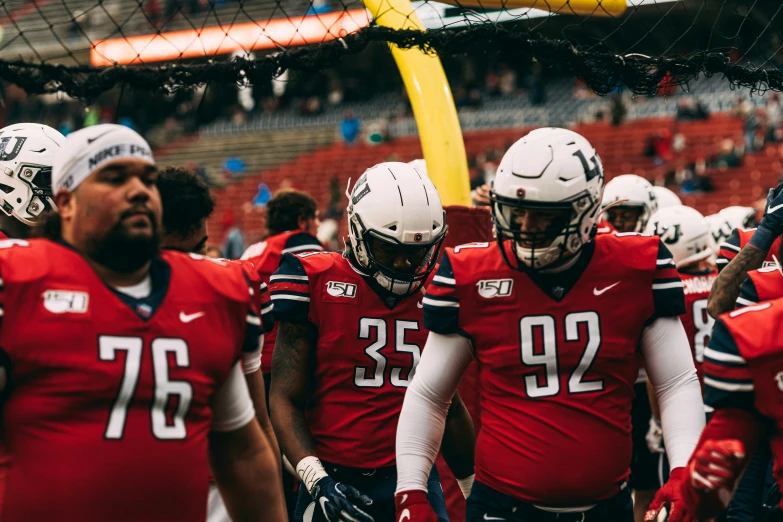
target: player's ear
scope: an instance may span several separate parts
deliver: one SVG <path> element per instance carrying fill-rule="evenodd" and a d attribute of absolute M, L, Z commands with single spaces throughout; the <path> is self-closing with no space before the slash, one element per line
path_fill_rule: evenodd
<path fill-rule="evenodd" d="M 68 219 L 74 214 L 74 193 L 66 190 L 60 190 L 54 195 L 54 200 L 61 218 Z"/>

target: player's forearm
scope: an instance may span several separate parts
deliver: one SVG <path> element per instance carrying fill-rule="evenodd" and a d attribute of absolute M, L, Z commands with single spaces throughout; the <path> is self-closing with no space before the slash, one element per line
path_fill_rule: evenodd
<path fill-rule="evenodd" d="M 310 363 L 313 350 L 310 339 L 312 334 L 310 325 L 281 322 L 279 324 L 272 364 L 272 381 L 270 389 L 270 410 L 272 424 L 282 451 L 294 467 L 306 456 L 315 456 L 315 443 L 306 421 L 305 406 L 309 397 L 312 378 Z"/>
<path fill-rule="evenodd" d="M 398 424 L 396 442 L 397 492 L 412 490 L 427 490 L 428 478 L 438 452 L 443 437 L 448 409 L 463 373 L 472 358 L 472 349 L 467 339 L 456 335 L 442 335 L 430 332 L 414 378 L 406 393 Z"/>
<path fill-rule="evenodd" d="M 317 456 L 315 450 L 315 442 L 307 424 L 304 412 L 304 406 L 293 403 L 289 398 L 272 393 L 270 398 L 271 420 L 280 448 L 294 467 L 306 456 Z"/>
<path fill-rule="evenodd" d="M 654 388 L 660 411 L 660 417 L 666 449 L 672 469 L 684 466 L 695 448 L 705 423 L 705 417 L 700 385 L 694 365 L 687 337 L 679 318 L 659 318 L 642 333 L 641 349 L 648 375 Z"/>
<path fill-rule="evenodd" d="M 455 477 L 459 479 L 464 479 L 474 474 L 475 431 L 472 419 L 464 404 L 458 394 L 454 398 L 448 411 L 444 434 L 441 445 L 441 454 Z"/>
<path fill-rule="evenodd" d="M 248 425 L 234 432 L 224 433 L 210 433 L 210 461 L 213 475 L 230 516 L 234 522 L 287 522 L 287 516 L 282 491 L 281 477 L 275 456 L 276 452 L 271 446 L 255 421 L 251 421 Z"/>
<path fill-rule="evenodd" d="M 263 433 L 267 439 L 274 452 L 278 467 L 282 467 L 281 457 L 278 442 L 268 414 L 266 400 L 266 395 L 262 372 L 259 370 L 245 375 L 251 398 L 253 402 L 256 414 L 256 418 Z"/>
<path fill-rule="evenodd" d="M 748 243 L 736 256 L 719 274 L 713 285 L 708 301 L 707 311 L 715 319 L 721 314 L 733 310 L 743 282 L 748 272 L 761 267 L 768 253 Z"/>

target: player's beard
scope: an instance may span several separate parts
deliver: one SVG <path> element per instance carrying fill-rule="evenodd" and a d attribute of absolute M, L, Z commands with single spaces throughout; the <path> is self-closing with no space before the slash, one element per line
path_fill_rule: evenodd
<path fill-rule="evenodd" d="M 139 269 L 154 258 L 160 252 L 160 234 L 154 217 L 150 212 L 151 234 L 147 236 L 136 234 L 130 234 L 122 219 L 109 230 L 107 234 L 102 237 L 89 240 L 87 246 L 88 254 L 91 259 L 109 269 L 119 273 L 132 273 Z"/>

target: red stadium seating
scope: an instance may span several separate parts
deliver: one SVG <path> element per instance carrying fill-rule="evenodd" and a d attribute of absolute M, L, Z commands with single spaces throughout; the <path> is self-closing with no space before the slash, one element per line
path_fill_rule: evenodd
<path fill-rule="evenodd" d="M 367 167 L 386 160 L 408 161 L 422 156 L 418 136 L 409 136 L 375 146 L 362 143 L 353 146 L 337 143 L 300 155 L 294 160 L 265 171 L 249 175 L 217 192 L 218 207 L 211 223 L 212 236 L 218 238 L 222 236 L 224 216 L 230 211 L 239 226 L 246 232 L 248 242 L 259 240 L 263 233 L 263 212 L 251 208 L 250 202 L 260 182 L 266 183 L 273 192 L 284 183 L 307 191 L 315 196 L 322 208 L 328 204 L 330 179 L 336 178 L 342 190 L 350 178 L 356 179 Z M 705 121 L 675 122 L 668 118 L 639 119 L 614 127 L 606 123 L 583 124 L 573 128 L 591 141 L 601 157 L 608 178 L 627 173 L 634 173 L 653 180 L 678 162 L 691 162 L 700 157 L 708 157 L 716 153 L 722 140 L 729 138 L 741 144 L 743 136 L 741 120 L 718 114 Z M 748 205 L 776 182 L 772 166 L 782 158 L 776 151 L 747 155 L 742 167 L 711 172 L 716 192 L 684 197 L 684 202 L 708 214 L 732 204 Z M 469 158 L 490 149 L 503 150 L 530 129 L 518 128 L 465 132 L 465 145 Z M 649 136 L 661 130 L 683 133 L 688 145 L 665 166 L 656 165 L 653 159 L 643 155 Z"/>

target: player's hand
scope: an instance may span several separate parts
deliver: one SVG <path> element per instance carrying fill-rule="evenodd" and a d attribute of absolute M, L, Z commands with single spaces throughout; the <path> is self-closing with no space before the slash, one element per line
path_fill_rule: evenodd
<path fill-rule="evenodd" d="M 490 188 L 489 184 L 483 184 L 472 191 L 471 196 L 474 206 L 487 206 L 491 205 L 490 194 Z"/>
<path fill-rule="evenodd" d="M 689 511 L 697 515 L 713 515 L 724 511 L 728 506 L 734 486 L 739 478 L 745 465 L 746 458 L 743 444 L 737 440 L 708 440 L 695 452 L 688 467 L 688 479 L 681 484 L 681 493 Z"/>
<path fill-rule="evenodd" d="M 311 490 L 312 497 L 322 510 L 328 522 L 374 522 L 373 518 L 363 510 L 372 504 L 372 500 L 351 486 L 338 482 L 327 476 L 318 480 Z"/>
<path fill-rule="evenodd" d="M 775 197 L 775 189 L 769 189 L 767 200 L 763 218 L 758 227 L 768 229 L 776 235 L 783 233 L 783 189 Z"/>
<path fill-rule="evenodd" d="M 657 522 L 659 515 L 665 508 L 668 514 L 667 520 L 670 522 L 696 522 L 697 519 L 690 515 L 686 510 L 681 493 L 682 482 L 688 480 L 688 472 L 686 467 L 680 467 L 671 471 L 669 479 L 665 485 L 658 490 L 645 515 L 644 522 Z"/>
<path fill-rule="evenodd" d="M 649 428 L 645 437 L 648 448 L 651 453 L 664 453 L 663 438 L 663 434 L 660 422 L 652 415 L 649 422 Z"/>
<path fill-rule="evenodd" d="M 426 492 L 421 490 L 409 490 L 400 492 L 395 495 L 396 515 L 396 522 L 438 522 L 438 518 L 429 502 Z"/>

